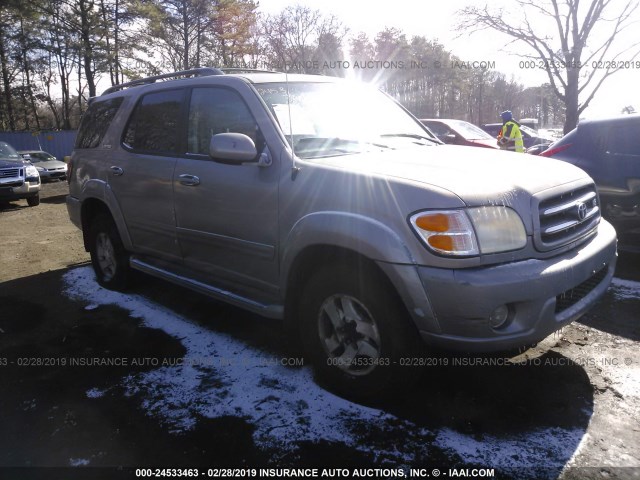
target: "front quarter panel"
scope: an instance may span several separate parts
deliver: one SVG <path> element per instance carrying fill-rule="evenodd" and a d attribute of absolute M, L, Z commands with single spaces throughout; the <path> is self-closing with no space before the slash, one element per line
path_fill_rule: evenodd
<path fill-rule="evenodd" d="M 415 258 L 397 233 L 387 226 L 371 218 L 349 212 L 325 211 L 312 213 L 300 219 L 289 233 L 283 251 L 281 284 L 282 292 L 286 291 L 286 283 L 295 260 L 305 249 L 316 246 L 329 246 L 352 251 L 375 261 L 394 286 L 419 328 L 430 331 L 440 331 L 429 300 L 418 275 Z"/>

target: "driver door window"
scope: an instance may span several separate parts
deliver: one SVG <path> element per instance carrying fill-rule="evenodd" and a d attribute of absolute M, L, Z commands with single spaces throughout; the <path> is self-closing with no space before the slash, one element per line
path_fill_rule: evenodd
<path fill-rule="evenodd" d="M 187 153 L 208 155 L 210 142 L 212 135 L 231 132 L 244 134 L 250 137 L 254 142 L 258 151 L 262 151 L 263 143 L 256 122 L 245 103 L 236 92 L 222 88 L 194 88 L 191 95 L 188 123 L 188 130 Z"/>

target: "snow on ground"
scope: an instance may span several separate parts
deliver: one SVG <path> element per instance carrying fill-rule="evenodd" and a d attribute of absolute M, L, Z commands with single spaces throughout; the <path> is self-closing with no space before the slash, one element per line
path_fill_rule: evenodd
<path fill-rule="evenodd" d="M 628 353 L 623 356 L 616 353 L 615 348 L 613 351 L 603 352 L 595 358 L 604 375 L 611 379 L 616 390 L 626 397 L 637 397 L 640 393 L 640 353 L 633 357 Z M 640 282 L 615 278 L 614 277 L 610 289 L 617 301 L 632 302 L 637 302 L 637 307 L 636 311 L 640 311 Z"/>
<path fill-rule="evenodd" d="M 610 288 L 617 300 L 631 299 L 640 300 L 640 282 L 628 280 L 617 278 L 613 278 Z"/>
<path fill-rule="evenodd" d="M 428 458 L 432 449 L 442 450 L 468 464 L 483 464 L 498 468 L 544 468 L 548 472 L 562 468 L 570 459 L 585 433 L 579 429 L 542 428 L 503 438 L 486 435 L 480 438 L 459 433 L 448 428 L 432 431 L 383 411 L 359 405 L 335 396 L 315 384 L 309 367 L 287 368 L 265 357 L 263 353 L 228 335 L 219 333 L 193 323 L 141 296 L 114 292 L 100 288 L 90 267 L 81 267 L 65 274 L 66 294 L 73 299 L 93 305 L 115 304 L 129 311 L 132 317 L 140 319 L 145 326 L 162 330 L 180 341 L 187 351 L 179 365 L 163 366 L 150 371 L 132 374 L 113 387 L 123 387 L 126 394 L 140 396 L 143 410 L 176 432 L 193 428 L 199 417 L 217 418 L 223 416 L 241 417 L 255 426 L 254 440 L 258 446 L 268 450 L 294 450 L 299 442 L 336 442 L 370 455 L 377 460 L 408 466 L 418 459 Z M 106 392 L 92 388 L 87 393 L 88 398 L 98 398 Z"/>

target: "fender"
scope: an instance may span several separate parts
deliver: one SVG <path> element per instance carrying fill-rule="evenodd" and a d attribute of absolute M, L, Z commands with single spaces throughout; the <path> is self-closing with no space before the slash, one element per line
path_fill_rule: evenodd
<path fill-rule="evenodd" d="M 99 179 L 91 179 L 83 184 L 81 195 L 81 204 L 90 199 L 95 199 L 100 201 L 106 205 L 113 218 L 119 233 L 125 249 L 131 251 L 133 247 L 130 235 L 123 217 L 122 212 L 115 196 L 108 183 Z"/>
<path fill-rule="evenodd" d="M 287 282 L 291 269 L 297 256 L 306 248 L 314 246 L 333 246 L 356 252 L 376 262 L 392 283 L 414 321 L 419 329 L 435 332 L 441 331 L 417 270 L 417 262 L 398 234 L 383 223 L 362 215 L 338 211 L 323 211 L 306 215 L 297 221 L 284 240 L 281 258 L 280 285 L 282 291 L 286 296 Z"/>

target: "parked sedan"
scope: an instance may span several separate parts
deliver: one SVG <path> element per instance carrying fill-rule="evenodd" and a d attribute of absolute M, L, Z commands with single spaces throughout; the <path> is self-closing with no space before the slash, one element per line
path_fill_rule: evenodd
<path fill-rule="evenodd" d="M 29 160 L 37 169 L 43 182 L 57 180 L 55 179 L 62 180 L 66 179 L 67 171 L 67 164 L 59 160 L 48 152 L 32 150 L 24 151 L 25 150 L 17 152 L 26 160 Z"/>
<path fill-rule="evenodd" d="M 576 128 L 555 143 L 540 155 L 569 162 L 583 169 L 595 180 L 599 193 L 603 216 L 617 228 L 621 244 L 624 248 L 640 250 L 640 177 L 640 115 L 626 115 L 615 118 L 581 121 Z"/>
<path fill-rule="evenodd" d="M 492 137 L 480 128 L 466 121 L 450 119 L 421 119 L 420 121 L 442 141 L 448 144 L 464 145 L 498 149 L 496 138 Z"/>

